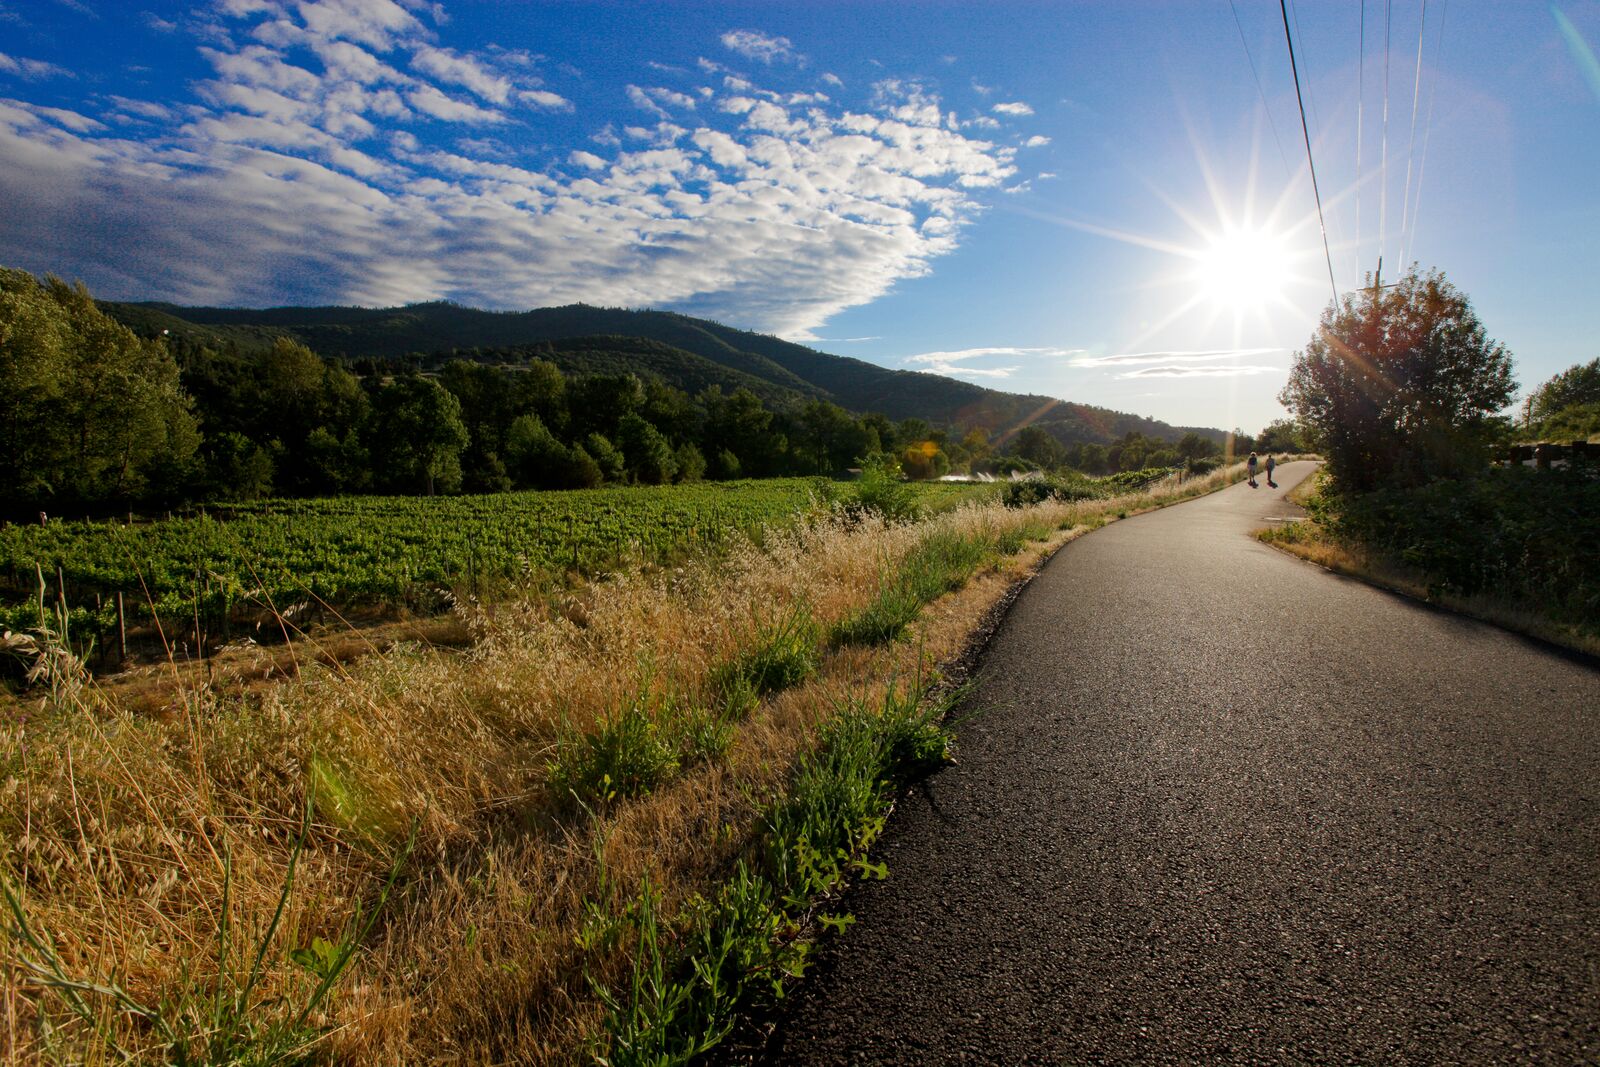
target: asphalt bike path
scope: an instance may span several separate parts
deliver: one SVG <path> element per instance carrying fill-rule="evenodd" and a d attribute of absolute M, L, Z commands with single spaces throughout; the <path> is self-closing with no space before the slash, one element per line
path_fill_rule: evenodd
<path fill-rule="evenodd" d="M 1314 465 L 1279 466 L 1279 488 L 1239 486 L 1112 525 L 1064 547 L 1019 596 L 986 652 L 958 734 L 957 761 L 903 797 L 874 856 L 888 862 L 889 879 L 856 886 L 843 904 L 859 921 L 821 951 L 819 968 L 798 987 L 763 1056 L 778 1064 L 1314 1062 L 1347 1063 L 1600 1063 L 1600 671 L 1591 662 L 1332 574 L 1255 542 L 1249 532 L 1297 511 L 1281 499 Z"/>

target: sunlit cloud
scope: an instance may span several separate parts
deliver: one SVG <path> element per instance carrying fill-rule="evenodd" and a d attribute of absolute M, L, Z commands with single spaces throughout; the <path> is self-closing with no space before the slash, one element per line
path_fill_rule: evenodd
<path fill-rule="evenodd" d="M 967 361 L 1000 357 L 1007 358 L 1059 358 L 1071 356 L 1084 350 L 1053 347 L 990 346 L 960 350 L 927 352 L 906 357 L 901 361 L 906 364 L 922 365 L 930 372 L 948 376 L 1004 379 L 1023 368 L 1019 366 L 989 367 L 976 367 L 967 365 Z"/>
<path fill-rule="evenodd" d="M 1249 376 L 1265 374 L 1286 374 L 1285 368 L 1257 365 L 1197 366 L 1189 365 L 1167 365 L 1137 369 L 1115 376 L 1120 379 L 1171 378 L 1223 378 Z"/>
<path fill-rule="evenodd" d="M 1093 356 L 1083 355 L 1070 361 L 1073 367 L 1112 367 L 1148 364 L 1212 362 L 1237 358 L 1266 355 L 1286 350 L 1280 347 L 1250 348 L 1203 350 L 1176 350 L 1113 354 L 1105 356 Z"/>
<path fill-rule="evenodd" d="M 112 109 L 75 111 L 0 100 L 0 201 L 7 204 L 0 260 L 82 278 L 107 296 L 237 305 L 293 302 L 384 305 L 439 299 L 506 309 L 569 303 L 668 307 L 802 340 L 843 309 L 871 302 L 956 248 L 964 226 L 1016 177 L 1016 148 L 952 128 L 938 94 L 911 79 L 880 82 L 869 106 L 846 106 L 816 92 L 774 91 L 748 81 L 695 91 L 633 86 L 653 121 L 619 130 L 594 124 L 589 151 L 569 150 L 541 162 L 502 148 L 546 111 L 577 106 L 537 76 L 536 61 L 522 53 L 464 49 L 445 39 L 439 11 L 382 0 L 223 0 L 192 16 L 211 72 L 186 100 L 116 98 Z M 798 63 L 790 41 L 747 32 L 730 44 Z M 1009 370 L 951 364 L 959 373 L 999 378 Z"/>
<path fill-rule="evenodd" d="M 719 38 L 725 47 L 747 58 L 767 64 L 778 62 L 805 63 L 805 57 L 796 52 L 791 41 L 787 37 L 769 35 L 753 30 L 740 29 L 726 32 Z"/>
<path fill-rule="evenodd" d="M 1035 110 L 1025 102 L 1016 101 L 1014 102 L 1003 102 L 994 105 L 991 110 L 998 114 L 1016 117 L 1032 116 Z"/>

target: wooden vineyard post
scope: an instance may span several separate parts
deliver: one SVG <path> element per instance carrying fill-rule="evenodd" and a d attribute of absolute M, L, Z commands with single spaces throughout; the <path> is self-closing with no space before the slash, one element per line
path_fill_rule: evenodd
<path fill-rule="evenodd" d="M 116 596 L 118 632 L 119 662 L 127 660 L 127 640 L 123 592 L 117 591 Z"/>

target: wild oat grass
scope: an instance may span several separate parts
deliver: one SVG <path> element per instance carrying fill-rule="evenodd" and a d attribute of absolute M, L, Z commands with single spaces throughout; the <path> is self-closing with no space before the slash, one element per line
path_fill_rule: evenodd
<path fill-rule="evenodd" d="M 477 639 L 464 653 L 405 645 L 343 665 L 306 667 L 297 678 L 256 693 L 218 693 L 195 680 L 170 715 L 137 714 L 91 683 L 61 684 L 52 697 L 14 701 L 0 729 L 0 827 L 8 848 L 2 873 L 32 931 L 49 942 L 65 975 L 103 990 L 82 992 L 93 1018 L 80 1018 L 30 970 L 40 953 L 14 937 L 6 941 L 0 1022 L 7 1062 L 165 1061 L 175 1054 L 158 1026 L 119 1008 L 109 989 L 171 1017 L 201 1019 L 191 1036 L 200 1061 L 243 1062 L 236 1046 L 206 1024 L 260 957 L 260 978 L 248 991 L 246 1039 L 278 1042 L 255 1052 L 348 1063 L 569 1062 L 591 1047 L 608 1009 L 596 988 L 620 988 L 638 945 L 605 930 L 645 888 L 667 919 L 696 897 L 714 900 L 796 766 L 840 708 L 881 703 L 892 686 L 935 677 L 934 665 L 958 654 L 974 624 L 1015 578 L 1056 546 L 1116 515 L 1191 496 L 1236 479 L 1236 470 L 1109 501 L 1054 502 L 1015 511 L 993 504 L 966 507 L 920 523 L 888 524 L 832 514 L 669 570 L 638 571 L 555 594 L 543 591 L 460 612 Z M 919 547 L 940 542 L 994 546 L 944 574 L 901 642 L 832 648 L 819 637 L 871 603 Z M 319 983 L 318 952 L 353 943 L 355 915 L 370 916 L 398 861 L 398 882 L 346 972 L 297 1029 L 290 1027 Z M 658 748 L 622 790 L 615 771 L 652 744 Z M 727 697 L 733 675 L 761 699 Z"/>

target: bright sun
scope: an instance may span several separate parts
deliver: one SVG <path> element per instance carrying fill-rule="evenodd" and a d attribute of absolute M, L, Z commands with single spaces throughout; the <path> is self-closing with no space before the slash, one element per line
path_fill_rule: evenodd
<path fill-rule="evenodd" d="M 1282 236 L 1262 229 L 1250 228 L 1230 228 L 1213 236 L 1208 245 L 1198 252 L 1194 277 L 1200 288 L 1203 299 L 1222 310 L 1230 310 L 1236 315 L 1259 311 L 1282 298 L 1292 273 L 1290 248 Z"/>

